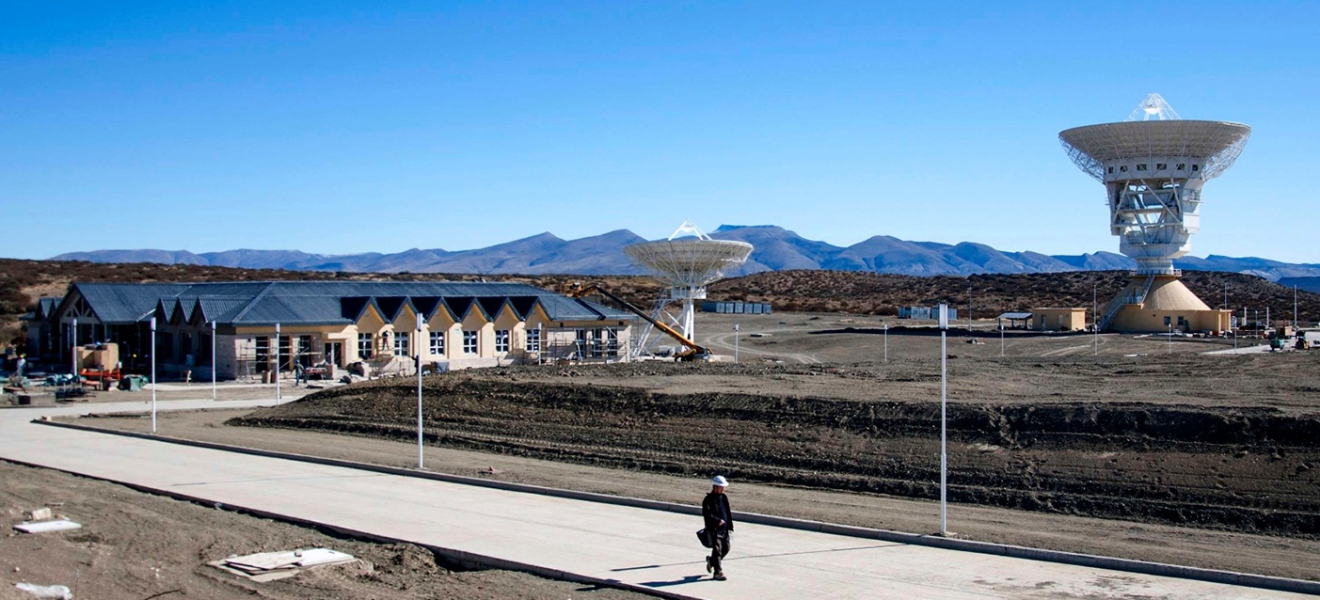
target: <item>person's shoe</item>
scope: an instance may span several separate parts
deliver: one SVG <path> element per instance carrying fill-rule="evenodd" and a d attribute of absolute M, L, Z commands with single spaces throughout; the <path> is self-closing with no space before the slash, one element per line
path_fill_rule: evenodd
<path fill-rule="evenodd" d="M 706 557 L 706 569 L 707 573 L 711 573 L 713 570 L 713 566 L 710 557 Z"/>
<path fill-rule="evenodd" d="M 713 579 L 718 581 L 722 581 L 726 580 L 726 576 L 722 571 L 714 572 Z"/>

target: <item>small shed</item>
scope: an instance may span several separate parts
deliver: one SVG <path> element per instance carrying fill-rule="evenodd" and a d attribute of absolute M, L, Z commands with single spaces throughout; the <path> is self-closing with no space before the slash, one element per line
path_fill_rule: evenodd
<path fill-rule="evenodd" d="M 1067 308 L 1041 308 L 1033 309 L 1033 329 L 1044 331 L 1077 331 L 1086 329 L 1086 308 Z"/>
<path fill-rule="evenodd" d="M 1028 329 L 1033 316 L 1031 312 L 1007 312 L 997 316 L 997 322 L 1000 329 Z"/>

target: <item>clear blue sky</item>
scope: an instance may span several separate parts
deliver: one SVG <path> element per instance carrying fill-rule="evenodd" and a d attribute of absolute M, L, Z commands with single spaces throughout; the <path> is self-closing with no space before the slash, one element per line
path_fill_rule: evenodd
<path fill-rule="evenodd" d="M 625 227 L 651 239 L 668 235 L 686 217 L 711 230 L 721 224 L 781 224 L 807 237 L 846 246 L 877 234 L 938 242 L 978 241 L 1003 249 L 1072 254 L 1119 248 L 1108 232 L 1103 187 L 1070 164 L 1056 137 L 1066 127 L 1121 120 L 1150 92 L 1160 92 L 1184 118 L 1231 120 L 1251 124 L 1254 134 L 1237 165 L 1205 188 L 1201 233 L 1193 238 L 1193 255 L 1259 256 L 1295 262 L 1320 262 L 1315 176 L 1320 156 L 1320 2 L 1001 3 L 776 2 L 332 2 L 7 2 L 0 3 L 0 203 L 6 224 L 0 256 L 34 258 L 101 248 L 292 249 L 324 253 L 475 248 L 549 231 L 569 240 Z"/>

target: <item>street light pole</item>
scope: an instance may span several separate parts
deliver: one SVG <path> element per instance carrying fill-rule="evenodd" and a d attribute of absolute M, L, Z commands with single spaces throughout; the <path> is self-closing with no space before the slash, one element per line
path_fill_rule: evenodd
<path fill-rule="evenodd" d="M 275 351 L 275 357 L 273 373 L 276 386 L 276 402 L 279 403 L 281 399 L 280 374 L 281 360 L 280 346 L 281 338 L 280 334 L 281 330 L 280 323 L 275 323 L 275 337 L 274 341 Z"/>
<path fill-rule="evenodd" d="M 888 323 L 884 323 L 884 362 L 888 363 L 888 351 L 887 334 L 889 326 Z"/>
<path fill-rule="evenodd" d="M 150 321 L 151 339 L 151 354 L 150 358 L 151 366 L 151 383 L 152 387 L 151 408 L 151 421 L 152 433 L 155 434 L 157 430 L 156 405 L 157 396 L 156 365 L 156 341 L 157 321 L 156 317 L 152 317 Z"/>
<path fill-rule="evenodd" d="M 1097 290 L 1098 284 L 1093 282 L 1093 337 L 1094 355 L 1098 357 L 1098 334 L 1099 330 L 1098 309 Z"/>
<path fill-rule="evenodd" d="M 217 343 L 216 339 L 217 323 L 213 320 L 211 323 L 211 339 L 212 343 L 211 348 L 211 375 L 212 383 L 213 401 L 217 399 L 217 391 L 216 386 L 217 376 L 216 372 L 217 368 L 216 353 Z"/>
<path fill-rule="evenodd" d="M 416 354 L 417 358 L 416 366 L 417 376 L 417 433 L 418 455 L 418 469 L 424 469 L 423 422 L 423 387 L 421 351 L 422 346 L 423 324 L 422 315 L 417 316 L 416 338 L 417 350 Z"/>
<path fill-rule="evenodd" d="M 1004 340 L 1004 326 L 1001 320 L 999 324 L 999 329 L 1001 333 L 1001 358 L 1005 357 L 1004 356 L 1004 349 L 1005 345 Z"/>
<path fill-rule="evenodd" d="M 948 536 L 947 521 L 947 361 L 946 338 L 948 323 L 948 316 L 947 305 L 942 303 L 939 307 L 939 322 L 941 333 L 940 357 L 941 361 L 941 458 L 940 481 L 940 536 Z"/>
<path fill-rule="evenodd" d="M 78 366 L 78 340 L 77 333 L 78 319 L 74 317 L 71 324 L 71 366 L 72 382 L 80 384 L 80 378 Z"/>

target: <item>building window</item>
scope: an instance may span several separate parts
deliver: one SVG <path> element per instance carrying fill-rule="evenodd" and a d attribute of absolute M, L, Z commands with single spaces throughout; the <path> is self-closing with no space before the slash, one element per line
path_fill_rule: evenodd
<path fill-rule="evenodd" d="M 1137 171 L 1146 171 L 1147 169 L 1147 165 L 1145 164 L 1139 164 L 1135 167 Z"/>
<path fill-rule="evenodd" d="M 1111 174 L 1115 173 L 1114 172 L 1114 168 L 1113 167 L 1109 167 L 1108 169 L 1108 173 Z"/>
<path fill-rule="evenodd" d="M 254 358 L 258 369 L 263 371 L 267 369 L 270 358 L 270 342 L 268 337 L 262 336 L 255 337 L 255 354 Z"/>
<path fill-rule="evenodd" d="M 1177 319 L 1177 323 L 1179 327 L 1185 326 L 1186 322 L 1185 317 L 1183 316 L 1178 316 Z"/>
<path fill-rule="evenodd" d="M 1180 163 L 1176 165 L 1176 170 L 1185 170 L 1186 166 L 1185 163 Z"/>
<path fill-rule="evenodd" d="M 495 330 L 495 353 L 508 353 L 510 350 L 510 330 Z"/>
<path fill-rule="evenodd" d="M 466 354 L 478 354 L 479 350 L 478 343 L 478 332 L 474 331 L 463 331 L 463 352 Z"/>
<path fill-rule="evenodd" d="M 410 346 L 410 336 L 408 332 L 396 332 L 394 338 L 394 346 L 393 348 L 395 356 L 404 357 L 409 356 Z"/>
<path fill-rule="evenodd" d="M 1192 167 L 1192 171 L 1194 172 L 1199 171 L 1199 165 L 1193 164 Z"/>
<path fill-rule="evenodd" d="M 312 365 L 312 336 L 308 335 L 303 335 L 298 337 L 298 343 L 297 358 L 298 362 L 306 366 Z"/>
<path fill-rule="evenodd" d="M 617 357 L 619 349 L 618 336 L 618 332 L 615 328 L 606 329 L 607 343 L 607 355 L 611 357 Z"/>
<path fill-rule="evenodd" d="M 293 363 L 292 341 L 290 336 L 280 336 L 278 349 L 280 370 L 291 370 Z"/>
<path fill-rule="evenodd" d="M 1156 167 L 1158 171 L 1159 170 L 1167 170 L 1167 164 L 1163 163 L 1158 163 Z"/>
<path fill-rule="evenodd" d="M 526 332 L 526 340 L 525 349 L 529 352 L 540 352 L 541 348 L 541 329 L 528 329 Z"/>
<path fill-rule="evenodd" d="M 604 339 L 604 330 L 599 328 L 592 330 L 592 335 L 590 340 L 591 350 L 591 356 L 594 358 L 600 358 L 603 354 L 602 343 Z"/>
<path fill-rule="evenodd" d="M 1128 171 L 1127 166 L 1123 165 L 1125 166 L 1120 166 L 1120 172 L 1126 172 Z"/>
<path fill-rule="evenodd" d="M 371 333 L 358 333 L 358 357 L 361 359 L 368 359 L 372 358 L 373 341 Z"/>
<path fill-rule="evenodd" d="M 575 341 L 578 358 L 585 358 L 588 344 L 587 330 L 583 329 L 575 329 Z"/>
<path fill-rule="evenodd" d="M 430 333 L 430 353 L 433 355 L 445 355 L 445 331 L 435 331 Z"/>

